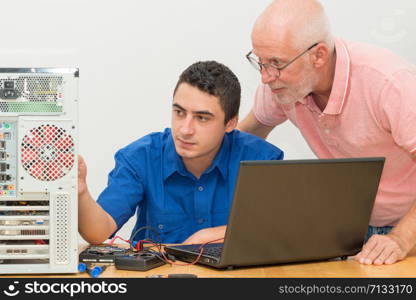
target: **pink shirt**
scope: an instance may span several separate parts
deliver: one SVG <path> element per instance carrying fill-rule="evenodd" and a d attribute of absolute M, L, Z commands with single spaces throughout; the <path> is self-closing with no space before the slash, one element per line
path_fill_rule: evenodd
<path fill-rule="evenodd" d="M 253 110 L 258 121 L 265 125 L 272 126 L 278 125 L 288 119 L 299 129 L 312 150 L 320 158 L 340 158 L 381 156 L 386 158 L 385 164 L 370 223 L 374 226 L 395 225 L 408 211 L 416 199 L 416 163 L 412 159 L 411 154 L 416 152 L 416 67 L 410 64 L 387 50 L 364 44 L 351 43 L 336 39 L 337 60 L 334 81 L 328 104 L 323 112 L 315 105 L 312 98 L 308 96 L 291 105 L 282 105 L 273 100 L 275 96 L 268 86 L 261 84 L 257 90 Z"/>

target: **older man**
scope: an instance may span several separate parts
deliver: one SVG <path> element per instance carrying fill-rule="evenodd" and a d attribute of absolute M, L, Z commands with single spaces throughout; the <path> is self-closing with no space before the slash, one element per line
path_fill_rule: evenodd
<path fill-rule="evenodd" d="M 391 264 L 404 258 L 416 244 L 416 68 L 390 52 L 373 46 L 348 42 L 332 36 L 324 10 L 320 3 L 314 0 L 277 0 L 270 4 L 257 20 L 252 31 L 253 50 L 247 55 L 248 60 L 261 74 L 262 83 L 256 92 L 254 106 L 246 118 L 238 125 L 239 129 L 265 138 L 273 128 L 288 119 L 297 126 L 313 151 L 320 158 L 337 158 L 382 156 L 387 158 L 371 218 L 367 237 L 368 241 L 355 259 L 364 264 Z"/>

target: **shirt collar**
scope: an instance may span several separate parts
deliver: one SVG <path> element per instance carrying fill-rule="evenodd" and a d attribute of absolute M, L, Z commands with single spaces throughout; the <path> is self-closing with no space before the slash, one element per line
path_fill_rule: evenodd
<path fill-rule="evenodd" d="M 174 173 L 177 172 L 183 176 L 189 176 L 189 173 L 186 169 L 180 156 L 177 154 L 172 135 L 172 133 L 170 133 L 167 139 L 163 153 L 163 180 L 165 180 L 169 177 Z M 213 169 L 217 168 L 224 179 L 226 179 L 228 175 L 228 169 L 230 148 L 229 133 L 225 133 L 221 146 L 216 155 L 211 165 L 205 170 L 203 174 L 210 173 Z"/>
<path fill-rule="evenodd" d="M 335 40 L 336 58 L 336 62 L 335 73 L 332 87 L 330 96 L 327 104 L 324 111 L 324 114 L 337 115 L 341 113 L 342 109 L 348 93 L 349 88 L 350 70 L 350 57 L 347 49 L 344 42 L 341 39 L 337 38 Z"/>

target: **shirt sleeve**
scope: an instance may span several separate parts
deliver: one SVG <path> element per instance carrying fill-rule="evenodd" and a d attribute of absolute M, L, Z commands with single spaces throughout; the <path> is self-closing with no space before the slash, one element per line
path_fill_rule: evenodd
<path fill-rule="evenodd" d="M 264 125 L 273 127 L 282 123 L 288 119 L 285 113 L 280 104 L 279 104 L 273 99 L 274 95 L 272 94 L 271 90 L 268 86 L 264 84 L 260 84 L 256 92 L 254 101 L 254 105 L 252 110 L 257 120 Z"/>
<path fill-rule="evenodd" d="M 242 160 L 282 160 L 284 156 L 284 152 L 280 148 L 254 135 L 243 132 L 237 131 L 236 136 L 239 137 L 239 141 L 233 143 L 239 147 L 233 147 L 237 149 L 241 156 L 238 162 Z M 237 157 L 239 155 L 233 155 L 233 157 Z"/>
<path fill-rule="evenodd" d="M 108 180 L 108 185 L 100 195 L 97 202 L 108 214 L 110 214 L 115 221 L 119 230 L 133 215 L 134 215 L 143 198 L 144 190 L 143 181 L 124 156 L 121 151 L 118 151 L 115 156 L 115 168 L 109 173 Z"/>
<path fill-rule="evenodd" d="M 269 145 L 266 145 L 263 151 L 259 153 L 259 155 L 255 158 L 258 160 L 283 160 L 284 156 L 284 152 L 279 148 L 267 142 L 264 142 L 268 144 Z"/>
<path fill-rule="evenodd" d="M 385 128 L 390 131 L 396 143 L 402 148 L 411 153 L 416 153 L 416 70 L 412 71 L 407 70 L 403 71 L 397 72 L 392 79 L 386 84 L 381 93 L 382 113 L 382 123 Z"/>
<path fill-rule="evenodd" d="M 284 158 L 284 152 L 282 151 L 283 150 L 277 149 L 273 156 L 269 159 L 272 160 L 283 160 Z"/>

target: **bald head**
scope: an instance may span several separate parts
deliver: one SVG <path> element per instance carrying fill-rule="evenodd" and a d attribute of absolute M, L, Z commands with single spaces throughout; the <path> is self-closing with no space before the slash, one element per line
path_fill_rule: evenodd
<path fill-rule="evenodd" d="M 253 28 L 252 35 L 253 45 L 260 44 L 262 47 L 264 43 L 276 43 L 276 45 L 301 51 L 317 42 L 326 42 L 330 48 L 333 48 L 333 43 L 330 31 L 328 19 L 322 6 L 318 0 L 275 0 L 269 5 L 257 19 Z"/>

